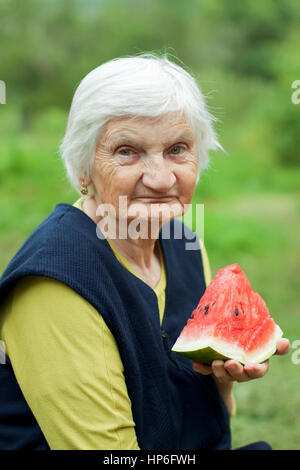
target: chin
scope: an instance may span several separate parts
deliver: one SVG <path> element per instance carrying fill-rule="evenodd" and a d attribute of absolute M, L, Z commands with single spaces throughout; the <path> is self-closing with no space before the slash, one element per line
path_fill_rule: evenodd
<path fill-rule="evenodd" d="M 163 223 L 169 222 L 171 220 L 177 217 L 180 217 L 183 213 L 182 207 L 178 204 L 174 204 L 167 208 L 162 208 L 158 207 L 161 205 L 157 204 L 156 204 L 154 208 L 151 208 L 151 219 L 158 219 Z"/>

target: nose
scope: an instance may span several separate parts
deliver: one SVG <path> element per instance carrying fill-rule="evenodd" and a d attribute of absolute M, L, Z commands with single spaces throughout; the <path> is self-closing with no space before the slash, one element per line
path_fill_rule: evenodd
<path fill-rule="evenodd" d="M 167 193 L 174 185 L 176 181 L 176 177 L 173 172 L 170 163 L 162 156 L 156 156 L 148 160 L 146 167 L 144 171 L 142 180 L 144 185 L 148 188 L 160 193 Z"/>

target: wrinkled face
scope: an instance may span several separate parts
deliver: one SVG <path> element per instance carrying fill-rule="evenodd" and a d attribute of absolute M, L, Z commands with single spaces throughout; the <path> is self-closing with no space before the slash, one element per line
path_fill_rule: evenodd
<path fill-rule="evenodd" d="M 133 120 L 129 117 L 116 118 L 107 122 L 97 144 L 91 180 L 94 190 L 94 195 L 97 205 L 102 203 L 111 204 L 115 207 L 117 218 L 126 217 L 128 221 L 137 216 L 150 220 L 159 217 L 160 222 L 165 222 L 184 213 L 184 205 L 190 204 L 194 192 L 197 175 L 197 154 L 193 130 L 184 116 L 174 111 L 155 119 L 150 117 L 137 117 Z M 127 208 L 120 208 L 119 201 L 119 196 L 127 196 Z"/>

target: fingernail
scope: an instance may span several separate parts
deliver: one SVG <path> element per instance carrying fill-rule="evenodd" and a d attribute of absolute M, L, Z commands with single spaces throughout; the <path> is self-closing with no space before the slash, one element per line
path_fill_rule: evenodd
<path fill-rule="evenodd" d="M 226 368 L 232 369 L 236 369 L 239 367 L 235 364 L 228 364 L 230 365 L 226 366 Z"/>
<path fill-rule="evenodd" d="M 218 366 L 220 366 L 224 364 L 224 361 L 219 359 L 217 359 L 213 361 L 213 365 Z"/>

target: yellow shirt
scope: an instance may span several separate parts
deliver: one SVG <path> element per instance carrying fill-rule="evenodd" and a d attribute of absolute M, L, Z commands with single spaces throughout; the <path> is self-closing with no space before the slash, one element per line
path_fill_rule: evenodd
<path fill-rule="evenodd" d="M 12 363 L 16 377 L 26 400 L 30 407 L 51 449 L 60 449 L 139 450 L 131 407 L 126 385 L 123 366 L 115 339 L 98 311 L 80 295 L 62 282 L 42 276 L 26 276 L 19 281 L 7 297 L 1 308 L 0 317 L 0 338 L 5 341 L 7 353 Z M 165 299 L 166 275 L 163 254 L 160 247 L 162 270 L 160 279 L 154 290 L 157 296 L 161 323 L 163 318 Z M 111 247 L 119 262 L 136 275 L 129 263 L 110 242 Z M 207 282 L 210 282 L 210 268 L 205 250 L 202 245 L 204 269 Z M 73 205 L 80 209 L 83 197 Z"/>

